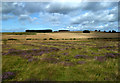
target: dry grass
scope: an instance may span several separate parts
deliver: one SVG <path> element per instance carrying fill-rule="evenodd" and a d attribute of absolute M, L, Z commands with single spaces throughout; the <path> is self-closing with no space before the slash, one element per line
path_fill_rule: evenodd
<path fill-rule="evenodd" d="M 93 38 L 97 37 L 102 38 L 117 38 L 118 37 L 118 33 L 72 33 L 67 32 L 63 33 L 37 33 L 37 35 L 4 35 L 3 36 L 2 35 L 3 39 L 13 38 L 20 39 L 33 38 L 41 39 L 46 38 L 52 38 L 56 39 L 67 38 Z"/>

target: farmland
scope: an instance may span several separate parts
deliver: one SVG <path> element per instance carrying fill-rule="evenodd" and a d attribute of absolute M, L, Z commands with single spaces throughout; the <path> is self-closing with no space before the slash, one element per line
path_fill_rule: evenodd
<path fill-rule="evenodd" d="M 12 81 L 115 81 L 119 80 L 118 61 L 118 57 L 119 55 L 118 50 L 118 46 L 119 40 L 117 39 L 118 37 L 118 33 L 78 33 L 72 32 L 74 33 L 42 33 L 22 35 L 11 34 L 11 35 L 7 34 L 3 34 L 2 37 L 2 77 L 3 82 Z"/>

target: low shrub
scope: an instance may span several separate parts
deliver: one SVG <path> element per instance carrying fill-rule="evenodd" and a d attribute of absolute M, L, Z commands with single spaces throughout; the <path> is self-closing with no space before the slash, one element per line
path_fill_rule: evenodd
<path fill-rule="evenodd" d="M 7 42 L 7 39 L 3 39 L 3 42 L 6 46 Z"/>
<path fill-rule="evenodd" d="M 31 38 L 27 38 L 26 40 L 33 40 Z"/>
<path fill-rule="evenodd" d="M 76 38 L 73 38 L 73 40 L 76 40 Z"/>
<path fill-rule="evenodd" d="M 69 39 L 64 39 L 67 40 Z"/>
<path fill-rule="evenodd" d="M 49 40 L 55 40 L 53 38 L 49 38 Z"/>
<path fill-rule="evenodd" d="M 42 39 L 45 40 L 47 40 L 47 38 Z"/>
<path fill-rule="evenodd" d="M 32 39 L 35 40 L 40 40 L 38 39 Z"/>
<path fill-rule="evenodd" d="M 16 40 L 18 39 L 10 38 L 7 40 Z"/>

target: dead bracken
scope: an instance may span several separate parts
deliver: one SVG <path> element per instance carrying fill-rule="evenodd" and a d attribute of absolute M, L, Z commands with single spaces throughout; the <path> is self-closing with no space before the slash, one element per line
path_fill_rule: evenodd
<path fill-rule="evenodd" d="M 64 66 L 73 66 L 76 65 L 72 62 L 69 62 L 61 61 L 63 62 L 59 62 Z"/>
<path fill-rule="evenodd" d="M 83 61 L 79 61 L 75 63 L 79 64 L 85 64 L 87 62 Z"/>
<path fill-rule="evenodd" d="M 95 56 L 95 59 L 100 62 L 103 62 L 107 60 L 108 59 L 104 56 Z"/>
<path fill-rule="evenodd" d="M 55 63 L 59 62 L 59 59 L 52 57 L 48 57 L 50 58 L 42 58 L 42 62 L 43 61 L 50 63 Z"/>

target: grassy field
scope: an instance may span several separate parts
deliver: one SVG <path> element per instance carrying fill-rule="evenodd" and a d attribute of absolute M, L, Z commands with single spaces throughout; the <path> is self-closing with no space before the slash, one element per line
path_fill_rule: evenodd
<path fill-rule="evenodd" d="M 118 55 L 119 57 L 118 48 L 118 39 L 113 39 L 111 38 L 116 38 L 118 37 L 118 33 L 85 33 L 87 34 L 79 33 L 38 33 L 35 35 L 11 35 L 3 34 L 2 38 L 2 70 L 3 82 L 14 81 L 115 81 L 119 80 L 120 77 L 118 72 Z M 94 39 L 89 39 L 92 38 Z"/>
<path fill-rule="evenodd" d="M 72 33 L 74 32 L 61 32 L 57 33 L 33 33 L 35 34 L 31 33 L 26 33 L 22 34 L 24 33 L 18 33 L 23 35 L 15 35 L 15 32 L 14 34 L 10 33 L 5 34 L 7 33 L 3 33 L 4 37 L 3 35 L 3 39 L 13 38 L 22 39 L 31 38 L 35 39 L 39 39 L 48 38 L 46 39 L 50 38 L 59 39 L 64 39 L 62 38 L 66 39 L 75 38 L 77 39 L 82 38 L 118 38 L 118 33 L 103 33 L 95 32 L 87 33 L 83 33 L 79 32 L 81 33 L 76 32 Z M 16 34 L 18 34 L 17 32 Z M 30 35 L 27 35 L 28 34 Z"/>

